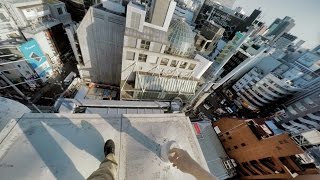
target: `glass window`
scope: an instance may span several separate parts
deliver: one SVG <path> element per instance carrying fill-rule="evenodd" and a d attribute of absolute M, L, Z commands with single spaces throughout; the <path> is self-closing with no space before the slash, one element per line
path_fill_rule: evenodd
<path fill-rule="evenodd" d="M 172 67 L 176 67 L 178 63 L 178 61 L 176 60 L 172 60 L 170 66 Z"/>
<path fill-rule="evenodd" d="M 58 7 L 57 10 L 59 15 L 63 14 L 62 8 L 60 7 Z"/>
<path fill-rule="evenodd" d="M 138 61 L 142 62 L 146 62 L 147 58 L 147 55 L 143 54 L 139 54 L 139 56 Z"/>
<path fill-rule="evenodd" d="M 135 53 L 130 51 L 127 51 L 126 55 L 126 59 L 129 60 L 134 60 L 135 56 Z"/>
<path fill-rule="evenodd" d="M 141 39 L 141 43 L 140 48 L 149 50 L 150 45 L 150 41 L 142 40 Z"/>
<path fill-rule="evenodd" d="M 0 19 L 3 23 L 4 22 L 8 21 L 6 17 L 5 17 L 3 13 L 0 13 Z"/>
<path fill-rule="evenodd" d="M 295 103 L 295 106 L 301 111 L 306 111 L 307 110 L 300 102 L 296 102 L 298 103 Z"/>
<path fill-rule="evenodd" d="M 289 106 L 287 109 L 291 114 L 296 115 L 298 114 L 293 108 L 292 106 Z"/>
<path fill-rule="evenodd" d="M 187 62 L 183 62 L 180 64 L 180 68 L 185 69 L 188 64 Z"/>
<path fill-rule="evenodd" d="M 167 66 L 169 61 L 170 60 L 166 58 L 162 58 L 160 64 L 161 65 Z"/>
<path fill-rule="evenodd" d="M 197 64 L 193 64 L 191 63 L 188 68 L 190 70 L 194 70 L 194 69 L 196 65 Z"/>

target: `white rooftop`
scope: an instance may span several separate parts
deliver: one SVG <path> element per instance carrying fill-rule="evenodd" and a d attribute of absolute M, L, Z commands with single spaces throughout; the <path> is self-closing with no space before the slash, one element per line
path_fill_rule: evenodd
<path fill-rule="evenodd" d="M 84 179 L 97 169 L 104 157 L 103 152 L 103 146 L 105 141 L 109 139 L 113 139 L 116 145 L 116 156 L 119 163 L 117 179 L 135 179 L 139 180 L 148 179 L 194 179 L 191 175 L 185 174 L 181 172 L 168 163 L 162 161 L 159 157 L 160 149 L 160 145 L 167 141 L 174 140 L 178 142 L 181 148 L 187 150 L 194 159 L 206 169 L 208 168 L 188 117 L 183 114 L 126 114 L 120 115 L 76 114 L 31 114 L 26 114 L 19 120 L 13 120 L 3 130 L 0 134 L 0 169 L 1 179 L 44 179 L 48 180 L 53 179 Z"/>

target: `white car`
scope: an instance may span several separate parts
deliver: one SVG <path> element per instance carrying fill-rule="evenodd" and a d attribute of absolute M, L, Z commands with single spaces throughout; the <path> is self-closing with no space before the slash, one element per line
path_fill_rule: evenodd
<path fill-rule="evenodd" d="M 207 105 L 209 104 L 204 104 L 203 107 L 207 110 L 208 110 L 213 106 Z"/>
<path fill-rule="evenodd" d="M 229 113 L 233 113 L 233 110 L 229 107 L 225 107 L 225 108 Z"/>

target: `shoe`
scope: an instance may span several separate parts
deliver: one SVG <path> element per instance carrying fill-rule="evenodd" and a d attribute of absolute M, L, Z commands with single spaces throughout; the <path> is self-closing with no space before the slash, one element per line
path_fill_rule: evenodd
<path fill-rule="evenodd" d="M 106 157 L 109 153 L 115 153 L 115 145 L 113 140 L 109 139 L 110 140 L 107 140 L 104 146 L 104 153 Z"/>

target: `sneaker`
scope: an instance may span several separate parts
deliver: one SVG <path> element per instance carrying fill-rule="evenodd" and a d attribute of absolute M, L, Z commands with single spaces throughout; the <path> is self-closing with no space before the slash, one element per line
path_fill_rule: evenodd
<path fill-rule="evenodd" d="M 110 140 L 107 140 L 104 146 L 104 153 L 106 157 L 109 153 L 115 153 L 115 145 L 113 140 L 109 139 Z"/>

